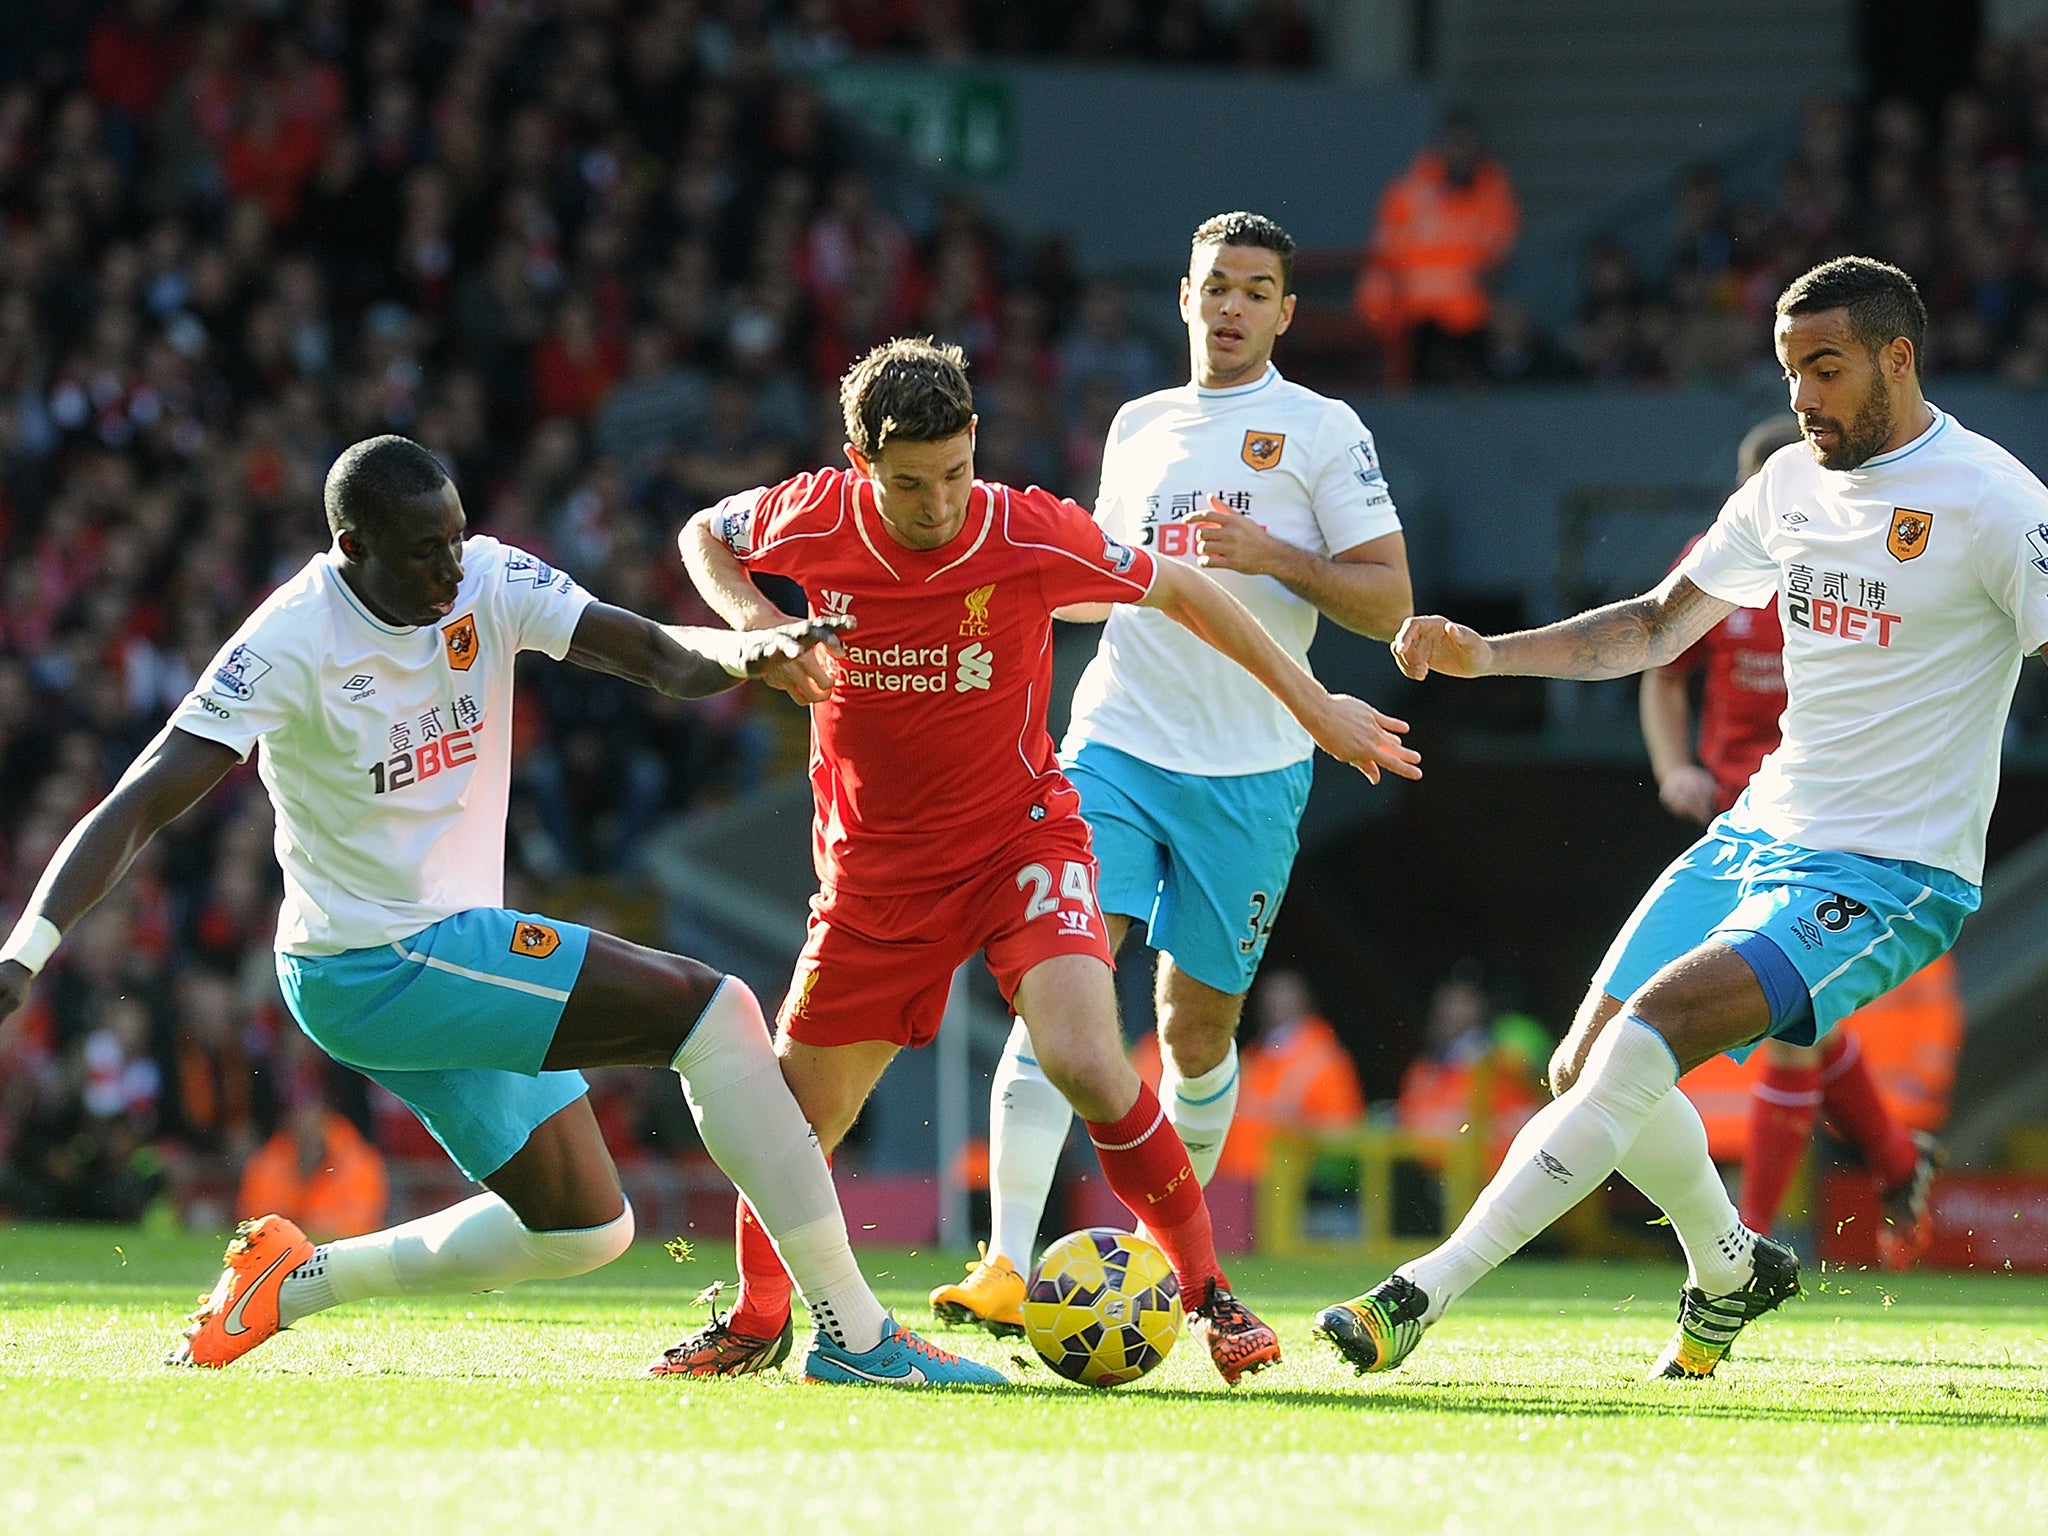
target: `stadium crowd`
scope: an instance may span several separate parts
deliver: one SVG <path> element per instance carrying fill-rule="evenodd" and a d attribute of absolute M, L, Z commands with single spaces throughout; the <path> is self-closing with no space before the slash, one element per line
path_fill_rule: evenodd
<path fill-rule="evenodd" d="M 255 601 L 327 542 L 315 510 L 326 466 L 347 441 L 392 430 L 427 443 L 455 472 L 472 525 L 538 552 L 611 601 L 685 623 L 706 618 L 667 542 L 684 515 L 722 495 L 840 453 L 834 381 L 874 341 L 908 331 L 960 342 L 975 362 L 981 474 L 1091 498 L 1106 425 L 1122 401 L 1178 378 L 1175 350 L 1133 325 L 1120 287 L 1084 280 L 1063 244 L 1010 241 L 964 196 L 915 230 L 887 205 L 875 165 L 832 125 L 805 71 L 864 50 L 948 59 L 1012 53 L 1306 67 L 1319 46 L 1302 0 L 1079 0 L 1034 7 L 959 0 L 583 0 L 482 6 L 443 0 L 82 0 L 39 7 L 0 40 L 0 908 L 10 922 L 66 828 L 102 796 Z M 143 858 L 122 890 L 71 935 L 29 1010 L 0 1026 L 0 1210 L 127 1218 L 209 1170 L 220 1185 L 278 1128 L 315 1128 L 328 1101 L 384 1141 L 422 1134 L 303 1051 L 277 997 L 268 950 L 277 892 L 267 805 L 248 767 Z M 1766 363 L 1768 304 L 1788 274 L 1851 244 L 1895 258 L 1921 278 L 1937 315 L 1932 366 L 2048 383 L 2048 43 L 1988 53 L 1980 82 L 1933 120 L 1895 100 L 1861 113 L 1818 99 L 1774 205 L 1729 199 L 1707 171 L 1687 181 L 1677 254 L 1656 282 L 1605 243 L 1588 254 L 1588 309 L 1571 337 L 1545 338 L 1513 304 L 1492 306 L 1487 376 L 1660 380 L 1739 374 Z M 628 873 L 658 823 L 750 789 L 776 747 L 775 712 L 742 692 L 686 706 L 568 668 L 538 668 L 522 687 L 511 862 L 517 880 Z"/>
<path fill-rule="evenodd" d="M 1688 172 L 1678 195 L 1671 251 L 1661 270 L 1646 271 L 1627 245 L 1609 238 L 1593 242 L 1584 254 L 1582 315 L 1557 352 L 1509 348 L 1497 378 L 1566 368 L 1597 380 L 1675 382 L 1693 379 L 1776 378 L 1768 324 L 1773 301 L 1790 277 L 1829 257 L 1858 251 L 1891 261 L 1913 275 L 1931 311 L 1925 370 L 1934 375 L 1993 375 L 2019 388 L 2039 388 L 2048 377 L 2048 34 L 2017 43 L 1985 42 L 1971 83 L 1931 112 L 1902 94 L 1858 106 L 1834 95 L 1817 95 L 1804 106 L 1797 145 L 1770 196 L 1731 196 L 1723 173 L 1706 165 Z"/>

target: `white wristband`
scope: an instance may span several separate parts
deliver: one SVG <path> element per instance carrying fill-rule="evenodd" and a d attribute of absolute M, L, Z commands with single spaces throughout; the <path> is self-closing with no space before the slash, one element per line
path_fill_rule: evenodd
<path fill-rule="evenodd" d="M 32 975 L 38 974 L 60 942 L 61 934 L 55 925 L 41 915 L 24 914 L 0 951 L 0 962 L 12 961 L 21 965 Z"/>

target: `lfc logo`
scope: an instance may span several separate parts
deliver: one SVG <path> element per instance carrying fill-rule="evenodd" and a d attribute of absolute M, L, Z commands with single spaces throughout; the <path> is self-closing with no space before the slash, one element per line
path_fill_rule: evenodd
<path fill-rule="evenodd" d="M 1926 550 L 1930 539 L 1933 513 L 1895 507 L 1885 547 L 1897 561 L 1904 562 L 1917 558 Z"/>
<path fill-rule="evenodd" d="M 442 627 L 447 660 L 453 670 L 466 671 L 472 667 L 478 655 L 479 645 L 473 613 Z"/>
<path fill-rule="evenodd" d="M 817 981 L 819 973 L 815 968 L 806 972 L 799 983 L 794 997 L 790 1002 L 787 1012 L 790 1019 L 798 1019 L 807 1017 L 810 998 Z"/>
<path fill-rule="evenodd" d="M 992 583 L 969 592 L 964 596 L 965 614 L 958 631 L 961 636 L 974 637 L 986 636 L 989 632 L 988 608 L 996 585 Z"/>
<path fill-rule="evenodd" d="M 512 953 L 531 958 L 545 958 L 553 954 L 561 942 L 559 931 L 548 924 L 525 920 L 516 921 L 509 948 Z"/>
<path fill-rule="evenodd" d="M 1269 470 L 1279 464 L 1284 448 L 1285 434 L 1255 431 L 1247 431 L 1241 447 L 1241 460 L 1254 471 Z"/>

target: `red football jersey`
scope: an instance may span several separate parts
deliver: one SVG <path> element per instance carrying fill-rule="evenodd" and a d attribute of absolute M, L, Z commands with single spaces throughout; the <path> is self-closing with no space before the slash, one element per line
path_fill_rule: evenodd
<path fill-rule="evenodd" d="M 1706 634 L 1672 665 L 1682 669 L 1703 671 L 1701 716 L 1697 749 L 1698 761 L 1716 778 L 1718 810 L 1731 807 L 1767 756 L 1781 740 L 1781 718 L 1788 702 L 1782 662 L 1784 639 L 1776 598 L 1761 609 L 1737 609 Z"/>
<path fill-rule="evenodd" d="M 1058 769 L 1044 718 L 1051 679 L 1053 609 L 1072 603 L 1137 600 L 1149 592 L 1155 569 L 1150 556 L 1107 537 L 1083 508 L 1047 492 L 975 482 L 962 531 L 939 550 L 916 551 L 896 543 L 879 516 L 871 483 L 843 469 L 827 469 L 722 502 L 713 527 L 749 568 L 792 578 L 805 589 L 814 615 L 854 614 L 831 697 L 812 709 L 811 777 L 815 800 L 814 855 L 824 885 L 859 893 L 892 894 L 951 884 L 976 872 L 1032 823 L 1076 811 L 1079 798 Z"/>

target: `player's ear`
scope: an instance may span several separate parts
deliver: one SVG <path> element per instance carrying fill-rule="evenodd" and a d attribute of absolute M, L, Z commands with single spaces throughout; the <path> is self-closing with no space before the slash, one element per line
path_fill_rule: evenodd
<path fill-rule="evenodd" d="M 359 534 L 354 530 L 343 530 L 337 536 L 337 545 L 346 559 L 352 562 L 359 562 L 365 558 L 367 551 Z"/>
<path fill-rule="evenodd" d="M 849 464 L 856 474 L 866 477 L 873 478 L 873 467 L 871 461 L 856 447 L 850 441 L 842 444 L 844 454 Z"/>
<path fill-rule="evenodd" d="M 1280 315 L 1275 334 L 1285 334 L 1290 327 L 1297 306 L 1297 295 L 1290 293 L 1283 295 L 1280 308 Z"/>

